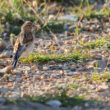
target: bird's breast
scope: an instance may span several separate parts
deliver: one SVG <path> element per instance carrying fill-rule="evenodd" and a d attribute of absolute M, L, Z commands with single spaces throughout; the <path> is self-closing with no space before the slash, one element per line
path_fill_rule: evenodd
<path fill-rule="evenodd" d="M 28 45 L 27 46 L 25 50 L 22 54 L 20 58 L 25 57 L 29 57 L 30 55 L 33 51 L 34 47 L 34 43 L 32 43 Z"/>

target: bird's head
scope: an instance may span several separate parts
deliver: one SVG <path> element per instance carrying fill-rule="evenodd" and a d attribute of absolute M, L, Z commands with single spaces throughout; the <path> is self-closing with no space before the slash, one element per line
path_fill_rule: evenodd
<path fill-rule="evenodd" d="M 30 21 L 27 21 L 22 25 L 21 30 L 25 32 L 32 32 L 33 30 L 34 28 L 35 30 L 36 25 L 34 24 Z"/>

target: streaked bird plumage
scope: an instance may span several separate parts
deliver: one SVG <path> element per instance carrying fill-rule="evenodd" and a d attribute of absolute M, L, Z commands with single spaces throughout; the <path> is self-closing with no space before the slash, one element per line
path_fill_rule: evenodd
<path fill-rule="evenodd" d="M 15 69 L 17 63 L 19 59 L 20 58 L 26 56 L 30 56 L 28 55 L 32 52 L 34 45 L 34 39 L 33 30 L 35 25 L 31 22 L 29 21 L 27 21 L 22 25 L 20 34 L 18 36 L 14 46 L 13 53 L 13 59 L 12 64 Z"/>

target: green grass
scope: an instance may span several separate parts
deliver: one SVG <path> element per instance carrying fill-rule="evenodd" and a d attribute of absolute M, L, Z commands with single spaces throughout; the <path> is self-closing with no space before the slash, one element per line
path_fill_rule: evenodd
<path fill-rule="evenodd" d="M 95 40 L 97 41 L 88 42 L 84 44 L 85 43 L 80 44 L 82 45 L 82 48 L 87 49 L 91 49 L 100 48 L 104 46 L 105 45 L 106 46 L 107 44 L 109 48 L 109 44 L 107 43 L 108 41 L 107 42 L 108 39 L 104 37 L 105 38 L 99 38 Z"/>
<path fill-rule="evenodd" d="M 80 7 L 70 7 L 66 9 L 68 10 L 75 13 L 79 19 L 80 18 L 83 17 L 83 18 L 87 18 L 88 20 L 94 18 L 103 18 L 110 17 L 110 8 L 108 7 L 104 7 L 100 10 L 95 9 L 93 10 L 90 6 L 89 2 L 87 2 L 87 4 L 84 8 L 84 5 L 81 1 Z"/>
<path fill-rule="evenodd" d="M 77 88 L 78 86 L 78 84 L 70 84 L 69 87 L 72 88 Z"/>
<path fill-rule="evenodd" d="M 96 42 L 91 42 L 85 45 L 84 44 L 84 48 L 93 49 L 102 47 L 104 44 L 104 42 L 103 41 L 100 41 Z"/>
<path fill-rule="evenodd" d="M 108 82 L 110 78 L 110 74 L 107 72 L 103 72 L 101 73 L 95 72 L 93 75 L 92 81 L 97 81 L 104 82 Z"/>
<path fill-rule="evenodd" d="M 21 59 L 22 62 L 29 63 L 33 62 L 42 63 L 50 61 L 61 62 L 74 62 L 81 61 L 85 59 L 88 59 L 93 58 L 89 56 L 89 55 L 81 53 L 82 52 L 75 52 L 72 54 L 60 54 L 62 55 L 55 54 L 45 55 L 41 54 L 37 55 L 36 53 L 31 54 L 29 58 L 25 58 Z"/>

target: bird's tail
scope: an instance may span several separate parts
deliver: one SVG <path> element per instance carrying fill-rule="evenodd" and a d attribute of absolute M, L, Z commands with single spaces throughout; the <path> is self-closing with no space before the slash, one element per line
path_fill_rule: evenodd
<path fill-rule="evenodd" d="M 19 60 L 13 60 L 12 65 L 15 69 L 18 61 Z"/>
<path fill-rule="evenodd" d="M 24 44 L 23 46 L 19 45 L 18 47 L 19 47 L 15 54 L 14 53 L 12 64 L 15 69 L 16 66 L 20 56 L 25 49 L 26 46 Z"/>
<path fill-rule="evenodd" d="M 13 68 L 17 68 L 16 67 L 19 57 L 18 52 L 16 52 L 13 57 L 13 59 L 12 64 Z"/>

